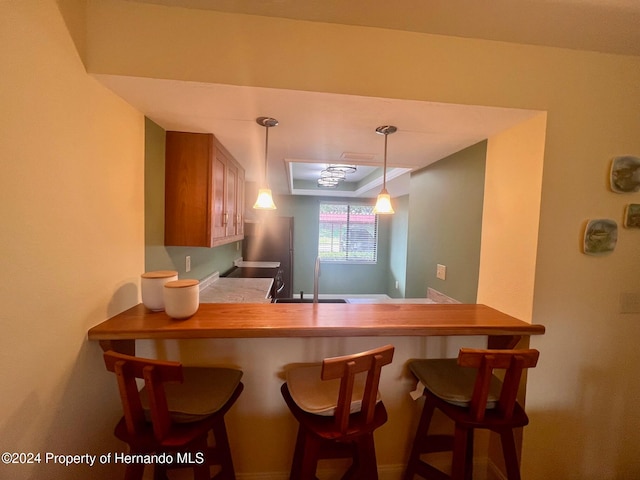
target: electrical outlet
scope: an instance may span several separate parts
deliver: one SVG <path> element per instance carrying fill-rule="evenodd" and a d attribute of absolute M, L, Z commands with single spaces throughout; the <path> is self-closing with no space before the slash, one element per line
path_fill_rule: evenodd
<path fill-rule="evenodd" d="M 396 290 L 399 289 L 399 281 L 396 280 L 395 283 L 395 288 Z"/>
<path fill-rule="evenodd" d="M 443 280 L 447 279 L 446 278 L 446 266 L 439 264 L 437 264 L 436 275 L 437 278 Z"/>
<path fill-rule="evenodd" d="M 185 272 L 190 272 L 191 268 L 191 260 L 190 256 L 186 256 L 185 263 Z"/>

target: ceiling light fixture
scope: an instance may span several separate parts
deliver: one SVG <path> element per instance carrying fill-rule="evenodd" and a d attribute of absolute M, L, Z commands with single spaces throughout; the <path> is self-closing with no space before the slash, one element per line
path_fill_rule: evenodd
<path fill-rule="evenodd" d="M 320 176 L 317 183 L 318 187 L 327 188 L 334 188 L 338 186 L 339 182 L 346 180 L 346 175 L 345 171 L 339 170 L 331 170 L 329 167 L 321 171 Z"/>
<path fill-rule="evenodd" d="M 264 176 L 262 185 L 259 189 L 257 199 L 253 207 L 254 209 L 273 210 L 277 208 L 273 201 L 271 189 L 268 187 L 267 172 L 268 135 L 269 128 L 277 126 L 279 122 L 275 119 L 270 117 L 258 117 L 255 122 L 262 126 L 266 129 L 264 162 Z"/>
<path fill-rule="evenodd" d="M 339 180 L 330 178 L 328 177 L 322 177 L 317 180 L 317 183 L 319 187 L 330 188 L 335 188 L 339 184 Z"/>
<path fill-rule="evenodd" d="M 346 173 L 341 171 L 332 171 L 328 169 L 326 169 L 321 171 L 320 178 L 335 179 L 333 180 L 341 181 L 346 179 Z"/>
<path fill-rule="evenodd" d="M 357 169 L 358 168 L 354 165 L 342 164 L 332 164 L 327 167 L 328 172 L 329 171 L 336 172 L 341 172 L 345 174 L 348 174 L 355 173 Z"/>
<path fill-rule="evenodd" d="M 383 187 L 377 198 L 377 200 L 373 212 L 375 214 L 393 214 L 394 212 L 393 208 L 392 208 L 390 195 L 386 189 L 386 176 L 387 154 L 387 139 L 388 135 L 396 132 L 397 128 L 394 126 L 381 126 L 376 129 L 376 133 L 385 136 L 384 151 L 383 176 Z"/>

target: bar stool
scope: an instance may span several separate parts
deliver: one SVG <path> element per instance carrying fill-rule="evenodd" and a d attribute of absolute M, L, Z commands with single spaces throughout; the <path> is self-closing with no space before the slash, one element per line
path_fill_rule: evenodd
<path fill-rule="evenodd" d="M 529 421 L 525 412 L 516 400 L 517 393 L 523 369 L 535 367 L 540 353 L 534 349 L 518 350 L 479 350 L 462 348 L 457 359 L 422 359 L 409 361 L 409 368 L 424 388 L 424 407 L 414 441 L 404 480 L 412 480 L 416 474 L 424 478 L 463 480 L 472 479 L 473 437 L 474 429 L 486 429 L 499 433 L 509 480 L 520 480 L 520 474 L 513 429 L 527 425 Z M 420 459 L 421 454 L 443 451 L 453 451 L 451 477 Z M 429 435 L 428 430 L 435 409 L 439 410 L 455 422 L 455 435 Z M 502 383 L 493 373 L 493 369 L 505 369 L 505 375 Z"/>
<path fill-rule="evenodd" d="M 210 465 L 218 465 L 222 468 L 215 478 L 236 479 L 224 420 L 224 416 L 238 398 L 243 389 L 241 381 L 242 371 L 228 368 L 208 368 L 184 367 L 178 362 L 145 359 L 109 351 L 103 353 L 107 370 L 116 374 L 124 415 L 115 428 L 115 436 L 129 445 L 131 455 L 166 454 L 171 461 L 154 464 L 154 479 L 166 478 L 166 467 L 192 467 L 195 480 L 210 480 Z M 125 480 L 142 479 L 145 463 L 133 463 L 127 465 Z M 207 437 L 212 430 L 216 443 L 215 447 L 208 446 Z M 136 378 L 144 379 L 144 387 L 138 392 Z"/>
<path fill-rule="evenodd" d="M 288 407 L 298 422 L 299 426 L 290 479 L 295 480 L 305 480 L 314 479 L 318 460 L 329 458 L 352 458 L 353 462 L 343 478 L 355 478 L 373 480 L 378 479 L 373 432 L 387 421 L 387 413 L 379 394 L 378 389 L 382 367 L 392 362 L 394 346 L 388 345 L 376 349 L 356 354 L 325 359 L 321 365 L 291 368 L 286 373 L 286 381 L 280 389 Z"/>

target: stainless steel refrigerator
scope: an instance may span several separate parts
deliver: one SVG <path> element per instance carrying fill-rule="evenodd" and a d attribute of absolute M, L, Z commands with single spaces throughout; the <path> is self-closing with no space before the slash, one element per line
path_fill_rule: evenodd
<path fill-rule="evenodd" d="M 247 222 L 244 227 L 243 261 L 279 262 L 284 286 L 277 294 L 277 298 L 288 298 L 292 297 L 293 279 L 293 260 L 294 256 L 293 233 L 293 217 L 268 216 L 252 224 Z"/>

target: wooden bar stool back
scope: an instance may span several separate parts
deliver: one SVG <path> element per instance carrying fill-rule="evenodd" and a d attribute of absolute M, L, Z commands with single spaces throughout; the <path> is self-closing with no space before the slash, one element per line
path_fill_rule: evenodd
<path fill-rule="evenodd" d="M 220 471 L 215 478 L 234 479 L 235 475 L 224 418 L 225 414 L 236 401 L 243 389 L 240 370 L 225 368 L 209 368 L 183 367 L 179 362 L 144 359 L 107 350 L 104 354 L 106 369 L 116 374 L 124 415 L 115 428 L 115 436 L 128 444 L 132 455 L 164 454 L 170 458 L 170 462 L 156 463 L 154 467 L 154 479 L 166 479 L 166 467 L 193 467 L 195 480 L 211 480 L 210 465 L 220 465 Z M 125 480 L 142 479 L 145 463 L 133 463 L 128 465 L 125 474 Z M 212 430 L 215 440 L 215 447 L 208 446 L 208 435 Z M 144 386 L 139 392 L 136 379 L 144 379 Z"/>
<path fill-rule="evenodd" d="M 519 464 L 513 432 L 514 428 L 522 427 L 528 424 L 528 417 L 516 399 L 523 369 L 536 367 L 540 352 L 534 349 L 518 350 L 483 350 L 462 348 L 457 359 L 422 359 L 409 361 L 409 368 L 424 387 L 424 405 L 404 479 L 411 480 L 417 475 L 430 479 L 470 480 L 472 476 L 473 444 L 474 429 L 488 429 L 499 434 L 509 480 L 520 480 Z M 455 422 L 454 436 L 428 434 L 429 426 L 435 409 L 439 410 Z M 421 459 L 419 455 L 442 451 L 453 451 L 451 477 Z M 504 370 L 504 380 L 500 381 L 492 372 L 496 369 Z"/>
<path fill-rule="evenodd" d="M 287 380 L 280 389 L 287 405 L 299 424 L 298 433 L 290 479 L 316 479 L 317 464 L 320 459 L 349 457 L 354 460 L 343 478 L 377 479 L 377 468 L 373 432 L 387 421 L 387 413 L 378 391 L 382 367 L 392 362 L 394 346 L 389 345 L 357 354 L 325 359 L 321 365 L 294 368 L 287 371 Z"/>

